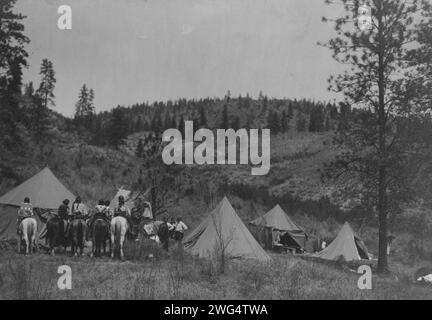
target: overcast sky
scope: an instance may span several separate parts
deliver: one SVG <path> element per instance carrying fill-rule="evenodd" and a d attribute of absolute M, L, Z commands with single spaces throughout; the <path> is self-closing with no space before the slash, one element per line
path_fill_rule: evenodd
<path fill-rule="evenodd" d="M 32 39 L 28 49 L 30 54 L 29 69 L 25 71 L 25 80 L 39 83 L 38 73 L 41 60 L 45 57 L 53 61 L 56 72 L 57 82 L 55 92 L 57 105 L 54 109 L 68 116 L 72 115 L 80 87 L 85 83 L 95 90 L 97 111 L 107 110 L 119 105 L 128 105 L 139 102 L 147 101 L 214 96 L 223 97 L 229 89 L 233 96 L 249 93 L 256 97 L 261 90 L 270 97 L 309 98 L 320 100 L 334 99 L 335 95 L 327 91 L 327 78 L 342 68 L 331 60 L 330 50 L 317 46 L 317 41 L 326 41 L 334 34 L 330 25 L 321 22 L 321 16 L 334 16 L 329 7 L 324 4 L 324 0 L 82 0 L 18 0 L 17 10 L 26 15 L 26 34 Z M 60 31 L 57 27 L 57 8 L 64 4 L 71 5 L 73 12 L 73 30 Z"/>

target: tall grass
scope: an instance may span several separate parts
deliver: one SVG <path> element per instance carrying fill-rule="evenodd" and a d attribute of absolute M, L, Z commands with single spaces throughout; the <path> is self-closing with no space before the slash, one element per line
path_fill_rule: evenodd
<path fill-rule="evenodd" d="M 359 275 L 350 269 L 301 259 L 288 255 L 272 255 L 273 262 L 264 264 L 246 260 L 233 260 L 228 262 L 225 272 L 221 275 L 215 261 L 195 258 L 182 251 L 173 248 L 169 253 L 156 253 L 158 248 L 145 244 L 133 246 L 138 252 L 130 252 L 132 259 L 124 262 L 107 258 L 96 259 L 85 257 L 79 259 L 59 256 L 53 257 L 39 254 L 29 257 L 24 257 L 12 253 L 0 255 L 0 299 L 132 299 L 136 300 L 169 299 L 285 299 L 292 300 L 315 299 L 432 299 L 432 290 L 427 287 L 422 287 L 413 283 L 413 274 L 402 268 L 389 277 L 373 276 L 373 290 L 362 291 L 357 286 Z M 57 267 L 64 264 L 71 266 L 73 279 L 72 290 L 59 290 L 56 285 L 58 277 Z M 150 260 L 146 255 L 151 251 L 155 255 Z"/>

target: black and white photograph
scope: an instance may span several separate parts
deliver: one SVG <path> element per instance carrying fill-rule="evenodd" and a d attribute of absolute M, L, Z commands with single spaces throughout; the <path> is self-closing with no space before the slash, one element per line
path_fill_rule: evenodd
<path fill-rule="evenodd" d="M 0 300 L 152 300 L 158 318 L 191 318 L 270 317 L 276 314 L 271 302 L 293 300 L 432 300 L 432 0 L 0 0 Z"/>

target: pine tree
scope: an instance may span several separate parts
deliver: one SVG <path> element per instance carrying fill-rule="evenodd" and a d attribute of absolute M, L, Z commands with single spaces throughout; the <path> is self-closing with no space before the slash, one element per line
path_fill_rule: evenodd
<path fill-rule="evenodd" d="M 53 63 L 47 59 L 43 59 L 40 70 L 41 82 L 37 93 L 41 100 L 42 105 L 46 108 L 49 108 L 50 105 L 55 106 L 55 100 L 54 90 L 56 81 L 55 77 L 55 73 Z"/>
<path fill-rule="evenodd" d="M 417 40 L 416 33 L 415 18 L 421 10 L 420 1 L 386 0 L 369 0 L 371 21 L 370 29 L 365 30 L 353 29 L 352 21 L 358 19 L 358 11 L 363 2 L 359 0 L 341 0 L 345 11 L 339 19 L 333 19 L 337 36 L 329 41 L 327 46 L 332 52 L 335 60 L 349 66 L 346 72 L 330 79 L 330 90 L 344 94 L 347 105 L 361 105 L 362 109 L 356 111 L 357 116 L 349 117 L 349 113 L 345 113 L 346 125 L 340 127 L 340 141 L 346 151 L 334 164 L 333 169 L 349 173 L 351 178 L 358 178 L 356 186 L 362 186 L 362 190 L 356 190 L 363 195 L 363 205 L 376 209 L 378 219 L 379 235 L 378 272 L 388 272 L 387 249 L 387 233 L 388 215 L 399 207 L 404 199 L 403 195 L 409 195 L 409 185 L 402 173 L 409 168 L 404 165 L 410 162 L 409 158 L 415 151 L 406 152 L 405 148 L 414 148 L 418 144 L 404 144 L 403 140 L 409 137 L 400 134 L 399 122 L 403 123 L 408 118 L 415 119 L 418 114 L 414 106 L 419 92 L 415 87 L 411 88 L 411 78 L 417 78 L 409 63 L 411 58 L 408 54 L 409 50 L 416 47 Z M 334 176 L 341 176 L 339 171 Z M 419 61 L 413 61 L 414 66 Z"/>
<path fill-rule="evenodd" d="M 86 85 L 85 83 L 81 88 L 79 94 L 78 100 L 75 106 L 76 110 L 75 115 L 76 120 L 81 120 L 86 119 L 90 117 L 95 114 L 94 97 L 94 93 L 93 89 L 88 89 Z"/>
<path fill-rule="evenodd" d="M 235 130 L 236 131 L 240 129 L 240 119 L 237 115 L 232 122 L 231 124 L 231 128 Z"/>
<path fill-rule="evenodd" d="M 178 129 L 181 133 L 183 136 L 185 132 L 185 122 L 183 116 L 184 115 L 181 115 L 180 120 L 178 125 Z"/>
<path fill-rule="evenodd" d="M 199 110 L 199 122 L 198 122 L 200 127 L 203 128 L 205 128 L 207 125 L 207 120 L 205 112 L 204 107 L 201 106 Z"/>
<path fill-rule="evenodd" d="M 224 104 L 222 116 L 222 120 L 221 127 L 223 129 L 228 129 L 229 127 L 229 121 L 228 112 L 228 108 L 227 104 Z"/>
<path fill-rule="evenodd" d="M 143 157 L 144 153 L 144 143 L 142 139 L 140 139 L 137 146 L 135 154 L 136 154 L 136 156 L 140 158 Z"/>
<path fill-rule="evenodd" d="M 124 109 L 118 105 L 112 112 L 112 113 L 108 128 L 109 140 L 109 144 L 117 149 L 120 145 L 129 134 L 128 125 L 125 115 Z"/>
<path fill-rule="evenodd" d="M 284 133 L 288 131 L 288 123 L 289 121 L 287 113 L 284 109 L 282 112 L 282 114 L 280 120 L 280 131 Z"/>

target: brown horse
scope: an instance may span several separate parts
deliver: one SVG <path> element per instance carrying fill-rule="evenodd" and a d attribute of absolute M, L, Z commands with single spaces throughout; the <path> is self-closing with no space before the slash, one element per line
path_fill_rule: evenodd
<path fill-rule="evenodd" d="M 93 224 L 93 231 L 92 244 L 93 242 L 92 248 L 92 252 L 91 256 L 101 256 L 101 250 L 103 246 L 103 253 L 106 254 L 106 246 L 107 240 L 109 243 L 110 251 L 111 253 L 110 231 L 110 226 L 108 222 L 106 220 L 102 219 L 96 219 Z"/>
<path fill-rule="evenodd" d="M 59 246 L 63 246 L 66 253 L 68 241 L 68 235 L 65 234 L 65 227 L 64 223 L 62 219 L 56 216 L 55 216 L 47 221 L 46 229 L 47 227 L 46 239 L 49 249 L 50 254 L 54 256 L 55 254 L 55 247 Z"/>
<path fill-rule="evenodd" d="M 71 247 L 72 255 L 77 256 L 78 256 L 78 248 L 80 251 L 79 255 L 81 256 L 83 254 L 84 250 L 85 243 L 87 231 L 87 225 L 86 223 L 83 219 L 77 218 L 73 220 L 72 221 L 70 226 L 71 240 Z"/>

